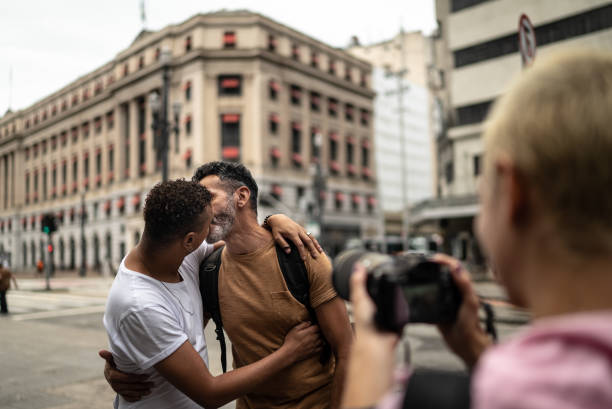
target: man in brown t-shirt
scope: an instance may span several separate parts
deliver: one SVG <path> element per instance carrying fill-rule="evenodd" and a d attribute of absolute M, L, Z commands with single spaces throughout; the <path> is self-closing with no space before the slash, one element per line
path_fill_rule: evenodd
<path fill-rule="evenodd" d="M 279 348 L 287 331 L 297 323 L 310 319 L 307 309 L 289 293 L 280 268 L 272 235 L 257 223 L 257 186 L 249 171 L 243 165 L 223 162 L 211 162 L 200 167 L 193 176 L 212 193 L 213 216 L 208 242 L 223 240 L 227 243 L 222 254 L 219 276 L 219 302 L 224 328 L 231 341 L 235 367 L 240 367 L 259 360 Z M 334 356 L 325 364 L 320 363 L 319 357 L 315 356 L 290 367 L 278 374 L 263 388 L 238 400 L 236 409 L 257 408 L 339 408 L 348 352 L 352 339 L 352 333 L 345 305 L 333 289 L 331 282 L 331 264 L 328 258 L 322 255 L 316 258 L 307 255 L 304 261 L 310 284 L 310 300 L 323 335 L 331 347 Z"/>

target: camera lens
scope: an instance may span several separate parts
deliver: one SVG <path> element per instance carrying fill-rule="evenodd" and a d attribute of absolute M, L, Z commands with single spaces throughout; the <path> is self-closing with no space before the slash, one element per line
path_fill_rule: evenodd
<path fill-rule="evenodd" d="M 352 274 L 355 263 L 359 262 L 365 267 L 369 274 L 373 272 L 377 267 L 392 260 L 390 256 L 382 254 L 353 249 L 345 251 L 338 255 L 334 260 L 334 268 L 332 276 L 333 284 L 340 297 L 346 300 L 350 300 L 350 278 Z"/>

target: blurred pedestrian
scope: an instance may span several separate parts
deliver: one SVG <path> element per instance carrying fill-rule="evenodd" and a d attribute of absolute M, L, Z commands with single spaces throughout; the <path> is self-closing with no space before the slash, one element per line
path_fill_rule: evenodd
<path fill-rule="evenodd" d="M 7 298 L 6 297 L 7 291 L 9 290 L 11 281 L 13 282 L 15 288 L 18 288 L 16 280 L 14 276 L 8 269 L 8 264 L 5 260 L 4 262 L 0 263 L 0 313 L 4 314 L 8 314 Z"/>

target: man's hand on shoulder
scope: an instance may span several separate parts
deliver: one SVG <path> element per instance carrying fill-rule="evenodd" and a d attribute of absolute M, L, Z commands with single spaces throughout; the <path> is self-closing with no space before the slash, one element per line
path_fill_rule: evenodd
<path fill-rule="evenodd" d="M 105 360 L 104 376 L 107 381 L 113 390 L 124 398 L 127 402 L 134 402 L 151 393 L 152 386 L 154 386 L 152 382 L 147 382 L 148 376 L 144 375 L 129 374 L 121 372 L 117 369 L 111 352 L 104 350 L 99 350 L 99 356 Z"/>

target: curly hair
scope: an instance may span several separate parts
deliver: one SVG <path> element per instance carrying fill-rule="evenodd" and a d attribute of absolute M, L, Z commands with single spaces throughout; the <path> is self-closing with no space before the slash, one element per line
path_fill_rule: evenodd
<path fill-rule="evenodd" d="M 257 215 L 257 207 L 258 187 L 256 182 L 248 168 L 239 163 L 226 162 L 222 161 L 215 161 L 204 164 L 195 171 L 192 181 L 199 183 L 204 178 L 211 175 L 218 176 L 221 181 L 225 182 L 226 191 L 231 194 L 237 189 L 245 185 L 250 190 L 250 207 Z"/>
<path fill-rule="evenodd" d="M 166 243 L 181 237 L 190 232 L 200 231 L 206 221 L 202 214 L 206 208 L 210 206 L 212 195 L 207 189 L 196 182 L 177 179 L 156 184 L 151 190 L 147 196 L 144 207 L 145 233 L 150 240 L 159 243 Z"/>

